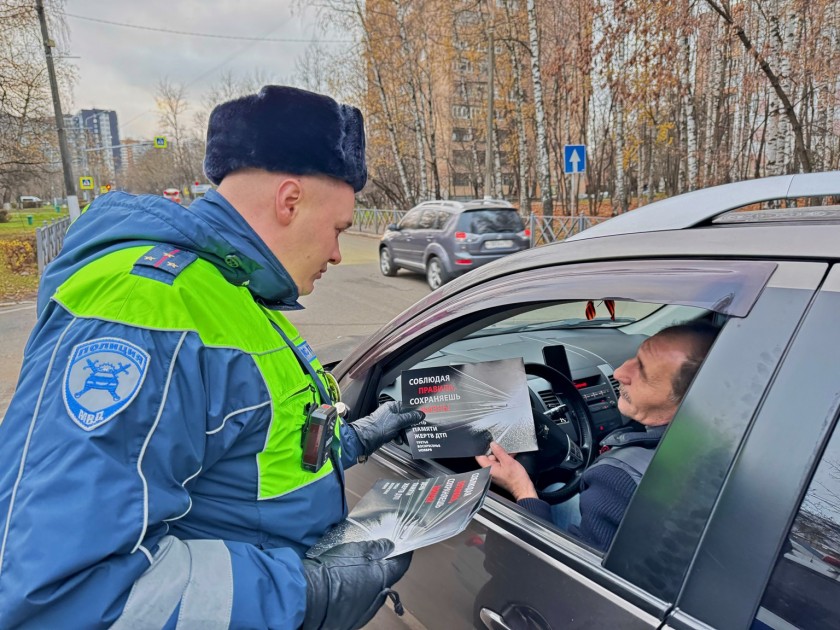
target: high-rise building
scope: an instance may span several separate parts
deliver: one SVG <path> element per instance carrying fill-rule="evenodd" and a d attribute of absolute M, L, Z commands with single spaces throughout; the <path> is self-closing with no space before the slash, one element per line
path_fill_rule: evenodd
<path fill-rule="evenodd" d="M 143 141 L 127 138 L 123 142 L 120 149 L 121 163 L 123 169 L 129 169 L 154 146 L 151 141 Z"/>
<path fill-rule="evenodd" d="M 484 195 L 511 196 L 516 187 L 517 138 L 512 128 L 515 94 L 510 84 L 514 81 L 509 60 L 501 54 L 503 45 L 495 43 L 493 116 L 494 140 L 491 156 L 492 190 L 484 191 L 489 101 L 488 86 L 489 67 L 487 27 L 480 3 L 456 0 L 450 2 L 398 3 L 397 11 L 387 0 L 367 0 L 365 25 L 373 36 L 365 52 L 368 74 L 365 108 L 368 114 L 368 142 L 371 166 L 381 177 L 390 178 L 396 188 L 409 190 L 408 202 L 436 197 L 466 199 Z M 428 22 L 427 11 L 436 5 L 438 11 L 432 24 Z"/>
<path fill-rule="evenodd" d="M 73 155 L 77 155 L 82 152 L 86 154 L 79 161 L 90 170 L 92 164 L 100 164 L 112 175 L 122 169 L 122 162 L 120 148 L 120 139 L 116 112 L 112 110 L 84 109 L 70 118 L 67 130 L 68 142 L 74 145 Z"/>

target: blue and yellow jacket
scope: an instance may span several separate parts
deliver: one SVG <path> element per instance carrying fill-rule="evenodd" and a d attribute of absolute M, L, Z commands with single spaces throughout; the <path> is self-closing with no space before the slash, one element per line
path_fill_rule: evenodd
<path fill-rule="evenodd" d="M 62 253 L 45 271 L 38 299 L 39 318 L 26 347 L 18 387 L 0 428 L 0 627 L 108 627 L 297 628 L 302 622 L 306 598 L 301 556 L 330 526 L 346 516 L 342 468 L 353 463 L 362 449 L 352 430 L 340 425 L 340 454 L 315 474 L 301 468 L 301 431 L 309 404 L 321 402 L 323 371 L 314 354 L 281 312 L 298 307 L 296 286 L 274 255 L 222 196 L 213 190 L 187 210 L 159 197 L 112 193 L 97 201 L 69 230 Z"/>

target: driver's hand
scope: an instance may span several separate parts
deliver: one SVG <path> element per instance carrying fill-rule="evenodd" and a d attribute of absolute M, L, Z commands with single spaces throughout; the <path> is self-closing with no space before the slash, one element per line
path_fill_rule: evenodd
<path fill-rule="evenodd" d="M 490 443 L 491 454 L 486 456 L 476 456 L 477 463 L 482 467 L 490 467 L 492 480 L 511 494 L 516 501 L 527 498 L 538 498 L 535 488 L 524 467 L 513 457 L 494 441 Z"/>

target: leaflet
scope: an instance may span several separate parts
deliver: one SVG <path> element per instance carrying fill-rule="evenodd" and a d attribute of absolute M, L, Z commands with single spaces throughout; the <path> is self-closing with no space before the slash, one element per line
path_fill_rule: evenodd
<path fill-rule="evenodd" d="M 395 548 L 388 558 L 447 539 L 463 531 L 482 505 L 490 484 L 490 467 L 464 473 L 417 480 L 378 480 L 353 509 L 345 520 L 338 524 L 307 552 L 307 556 L 313 558 L 342 543 L 386 539 L 394 542 Z"/>
<path fill-rule="evenodd" d="M 468 364 L 424 368 L 404 371 L 401 376 L 402 407 L 423 410 L 426 415 L 425 420 L 406 433 L 413 458 L 465 457 L 488 453 L 490 440 L 497 442 L 508 452 L 513 453 L 538 450 L 526 376 L 522 359 L 516 358 Z"/>

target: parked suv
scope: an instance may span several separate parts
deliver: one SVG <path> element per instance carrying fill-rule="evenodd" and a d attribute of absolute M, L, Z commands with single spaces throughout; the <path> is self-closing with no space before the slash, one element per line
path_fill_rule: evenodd
<path fill-rule="evenodd" d="M 398 224 L 389 225 L 382 238 L 379 251 L 381 273 L 391 277 L 401 268 L 424 273 L 431 289 L 436 289 L 458 275 L 504 256 L 526 249 L 530 246 L 530 231 L 526 229 L 515 208 L 507 201 L 490 199 L 461 202 L 440 200 L 423 202 L 410 210 Z"/>

